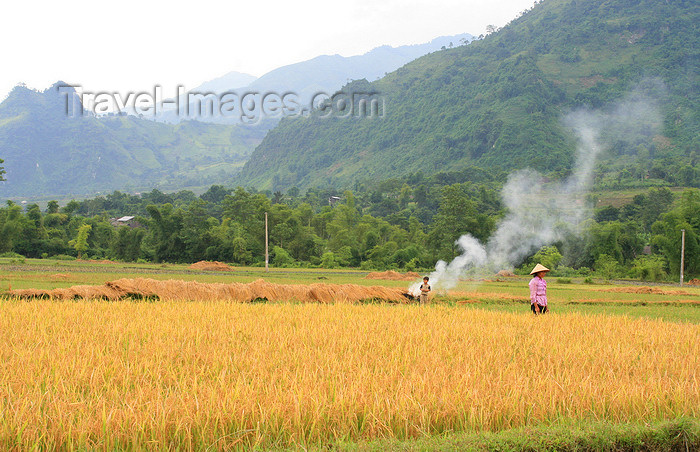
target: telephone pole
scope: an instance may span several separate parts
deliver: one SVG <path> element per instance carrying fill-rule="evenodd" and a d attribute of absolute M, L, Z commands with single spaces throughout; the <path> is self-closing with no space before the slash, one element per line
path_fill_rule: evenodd
<path fill-rule="evenodd" d="M 269 213 L 265 212 L 265 271 L 269 273 L 269 257 L 268 238 L 268 214 Z"/>
<path fill-rule="evenodd" d="M 684 260 L 685 238 L 685 229 L 682 229 L 681 248 L 680 269 L 680 286 L 682 286 L 684 281 Z"/>

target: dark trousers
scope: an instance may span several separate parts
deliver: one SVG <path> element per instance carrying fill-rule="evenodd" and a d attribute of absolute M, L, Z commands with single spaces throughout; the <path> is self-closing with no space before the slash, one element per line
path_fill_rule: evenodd
<path fill-rule="evenodd" d="M 539 314 L 543 314 L 547 312 L 548 312 L 547 306 L 536 305 L 539 307 Z M 531 305 L 531 309 L 534 314 L 537 315 L 538 313 L 535 308 L 535 303 L 532 303 Z"/>

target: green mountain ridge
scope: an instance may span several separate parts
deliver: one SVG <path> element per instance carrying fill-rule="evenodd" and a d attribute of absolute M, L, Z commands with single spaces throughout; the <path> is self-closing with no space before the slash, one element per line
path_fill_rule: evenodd
<path fill-rule="evenodd" d="M 60 82 L 43 92 L 37 92 L 22 86 L 17 86 L 0 106 L 0 155 L 5 160 L 6 180 L 0 184 L 0 196 L 73 195 L 87 195 L 110 190 L 166 188 L 178 189 L 228 181 L 234 171 L 238 171 L 248 157 L 250 148 L 261 140 L 268 127 L 247 128 L 239 126 L 209 124 L 187 121 L 177 125 L 168 125 L 131 116 L 94 117 L 89 115 L 67 114 L 66 92 L 58 93 L 58 87 L 66 85 Z M 75 95 L 73 108 L 81 108 Z"/>
<path fill-rule="evenodd" d="M 404 176 L 416 172 L 458 171 L 470 167 L 510 170 L 531 166 L 550 174 L 566 174 L 572 167 L 576 141 L 560 120 L 566 112 L 579 108 L 605 108 L 648 79 L 660 80 L 668 91 L 661 105 L 664 125 L 647 150 L 652 161 L 672 157 L 682 164 L 697 164 L 693 154 L 700 146 L 699 41 L 700 4 L 691 1 L 613 0 L 544 0 L 499 31 L 469 45 L 432 53 L 408 64 L 376 82 L 356 81 L 343 88 L 346 93 L 377 92 L 385 99 L 384 117 L 323 117 L 318 113 L 306 118 L 286 118 L 264 138 L 242 170 L 237 182 L 260 189 L 280 190 L 290 187 L 351 187 L 358 182 Z M 638 150 L 623 142 L 612 147 L 604 158 L 613 163 L 636 157 Z"/>

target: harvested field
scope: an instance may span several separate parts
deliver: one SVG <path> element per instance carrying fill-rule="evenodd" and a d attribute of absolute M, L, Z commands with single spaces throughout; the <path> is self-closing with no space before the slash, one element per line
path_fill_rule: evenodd
<path fill-rule="evenodd" d="M 679 305 L 687 305 L 689 306 L 700 305 L 700 299 L 663 300 L 628 300 L 612 299 L 590 298 L 583 298 L 575 300 L 571 300 L 564 302 L 565 304 L 576 305 L 588 304 L 593 305 L 639 305 L 643 306 L 650 305 L 668 306 Z"/>
<path fill-rule="evenodd" d="M 371 272 L 364 278 L 367 279 L 384 280 L 407 281 L 413 281 L 422 277 L 419 273 L 413 272 L 400 273 L 393 270 L 381 272 Z"/>
<path fill-rule="evenodd" d="M 522 303 L 530 303 L 530 298 L 526 296 L 520 296 L 506 293 L 474 292 L 467 292 L 451 291 L 448 295 L 452 298 L 456 298 L 458 303 L 492 302 L 511 303 L 509 302 Z"/>
<path fill-rule="evenodd" d="M 596 290 L 604 292 L 630 293 L 637 294 L 647 294 L 670 295 L 695 296 L 698 296 L 698 294 L 676 289 L 663 289 L 658 287 L 640 286 L 638 287 L 623 287 L 596 289 Z"/>
<path fill-rule="evenodd" d="M 364 286 L 352 284 L 324 284 L 320 283 L 305 285 L 269 283 L 261 279 L 247 284 L 241 283 L 201 283 L 193 281 L 175 280 L 158 280 L 142 278 L 111 280 L 102 285 L 83 285 L 46 290 L 26 289 L 10 290 L 6 292 L 9 296 L 24 299 L 53 299 L 57 300 L 90 299 L 116 300 L 129 299 L 155 299 L 171 301 L 221 301 L 250 302 L 259 300 L 276 301 L 292 301 L 325 303 L 342 302 L 356 303 L 365 300 L 380 300 L 390 302 L 405 302 L 410 301 L 403 289 L 378 286 Z"/>
<path fill-rule="evenodd" d="M 76 262 L 85 262 L 89 263 L 106 264 L 117 264 L 119 263 L 111 260 L 104 259 L 102 260 L 88 259 L 76 259 Z"/>
<path fill-rule="evenodd" d="M 193 270 L 214 271 L 233 271 L 233 268 L 229 265 L 225 263 L 217 261 L 200 261 L 190 265 L 188 268 Z"/>

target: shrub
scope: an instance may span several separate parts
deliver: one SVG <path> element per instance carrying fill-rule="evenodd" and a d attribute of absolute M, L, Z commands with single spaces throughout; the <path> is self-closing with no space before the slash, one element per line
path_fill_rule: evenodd
<path fill-rule="evenodd" d="M 360 269 L 363 270 L 372 270 L 376 269 L 376 266 L 374 262 L 370 260 L 366 260 L 368 261 L 362 261 L 360 265 Z"/>
<path fill-rule="evenodd" d="M 6 252 L 1 254 L 0 253 L 0 257 L 5 258 L 23 259 L 26 257 L 22 255 L 14 252 Z"/>
<path fill-rule="evenodd" d="M 606 279 L 612 279 L 619 276 L 622 270 L 620 265 L 617 260 L 607 254 L 600 254 L 594 265 L 595 273 L 602 277 Z"/>
<path fill-rule="evenodd" d="M 418 258 L 414 257 L 406 263 L 405 267 L 404 267 L 406 271 L 415 271 L 418 269 L 420 262 Z"/>
<path fill-rule="evenodd" d="M 283 248 L 275 245 L 272 249 L 272 262 L 275 266 L 284 267 L 291 267 L 294 263 L 294 258 Z"/>
<path fill-rule="evenodd" d="M 337 263 L 336 258 L 333 252 L 329 251 L 322 255 L 320 266 L 324 268 L 330 269 L 335 268 L 337 267 Z"/>
<path fill-rule="evenodd" d="M 644 281 L 659 281 L 667 278 L 667 274 L 665 270 L 666 264 L 666 260 L 663 256 L 655 255 L 651 255 L 649 256 L 643 256 L 634 260 L 631 272 L 632 276 L 640 279 Z"/>

